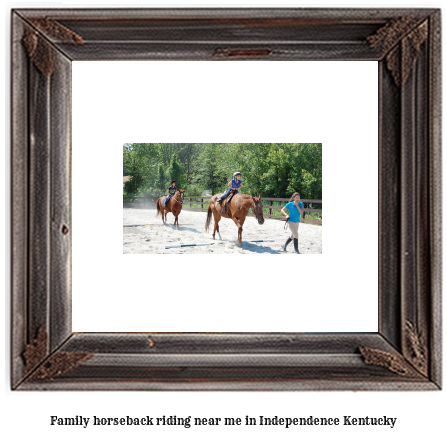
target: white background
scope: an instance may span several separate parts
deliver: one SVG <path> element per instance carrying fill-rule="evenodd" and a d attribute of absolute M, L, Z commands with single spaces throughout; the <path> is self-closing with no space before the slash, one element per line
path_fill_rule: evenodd
<path fill-rule="evenodd" d="M 73 331 L 86 331 L 325 332 L 376 332 L 378 327 L 378 229 L 377 225 L 378 161 L 378 113 L 377 62 L 159 62 L 75 62 L 73 66 L 73 233 Z M 207 255 L 123 255 L 122 218 L 122 147 L 124 142 L 318 142 L 323 143 L 323 195 L 324 201 L 323 254 L 299 257 Z M 218 276 L 236 260 L 238 265 L 230 277 L 237 287 L 228 287 Z M 283 224 L 278 222 L 278 239 L 284 239 Z M 165 281 L 169 269 L 170 282 Z"/>
<path fill-rule="evenodd" d="M 396 428 L 379 427 L 308 428 L 294 430 L 278 428 L 253 429 L 239 428 L 229 431 L 234 436 L 294 436 L 319 437 L 328 436 L 347 437 L 406 436 L 445 436 L 447 429 L 444 421 L 447 399 L 445 391 L 431 392 L 388 393 L 372 392 L 303 393 L 299 392 L 237 393 L 202 392 L 198 393 L 157 392 L 143 393 L 128 392 L 122 393 L 106 392 L 81 393 L 71 392 L 31 393 L 10 392 L 9 387 L 9 346 L 10 328 L 9 305 L 9 225 L 9 210 L 1 217 L 2 227 L 6 236 L 4 254 L 6 262 L 2 266 L 1 278 L 5 278 L 5 305 L 1 314 L 4 335 L 1 339 L 2 345 L 2 378 L 3 386 L 0 410 L 1 414 L 0 429 L 4 436 L 32 434 L 36 436 L 55 437 L 103 436 L 116 437 L 126 434 L 130 436 L 173 436 L 171 428 L 152 430 L 134 428 L 92 429 L 49 427 L 49 415 L 68 416 L 134 416 L 189 415 L 206 417 L 217 416 L 221 417 L 268 416 L 340 416 L 344 415 L 363 416 L 379 416 L 386 415 L 398 418 Z M 9 140 L 9 78 L 7 70 L 9 63 L 9 11 L 11 7 L 38 7 L 73 6 L 73 3 L 16 3 L 6 3 L 3 17 L 5 42 L 2 46 L 3 54 L 2 72 L 5 86 L 3 90 L 5 116 L 1 120 L 5 133 L 5 145 Z M 173 431 L 178 436 L 194 433 L 194 436 L 228 436 L 227 428 L 177 429 Z M 386 2 L 379 2 L 365 6 L 409 6 L 442 7 L 440 2 L 423 3 L 394 1 L 392 5 Z M 5 204 L 9 198 L 9 150 L 5 148 Z M 281 6 L 307 6 L 301 3 L 285 3 Z M 259 6 L 259 3 L 246 1 L 245 5 Z M 329 6 L 337 4 L 327 2 L 318 6 Z M 217 3 L 226 7 L 232 4 Z M 354 7 L 365 3 L 357 2 Z M 209 1 L 202 5 L 213 4 Z M 152 4 L 146 0 L 145 5 Z"/>

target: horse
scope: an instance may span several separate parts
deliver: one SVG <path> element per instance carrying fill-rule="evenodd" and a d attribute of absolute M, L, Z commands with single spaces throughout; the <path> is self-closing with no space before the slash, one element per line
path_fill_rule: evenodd
<path fill-rule="evenodd" d="M 222 205 L 217 203 L 217 201 L 222 194 L 216 194 L 210 198 L 205 227 L 205 231 L 208 232 L 212 214 L 214 218 L 214 226 L 213 239 L 215 239 L 216 230 L 219 235 L 219 239 L 222 240 L 219 230 L 219 222 L 222 217 L 232 219 L 238 228 L 238 246 L 242 246 L 242 237 L 243 225 L 251 207 L 260 225 L 264 224 L 264 220 L 260 193 L 258 198 L 249 195 L 237 193 L 233 197 L 230 203 L 226 205 L 225 209 L 226 213 L 222 214 Z"/>
<path fill-rule="evenodd" d="M 166 223 L 166 218 L 168 213 L 170 212 L 175 216 L 174 227 L 176 224 L 176 228 L 179 229 L 178 218 L 181 211 L 184 197 L 184 190 L 178 189 L 171 199 L 168 205 L 164 206 L 162 203 L 167 196 L 163 196 L 159 198 L 156 202 L 157 212 L 157 218 L 161 212 L 163 224 L 164 226 Z"/>

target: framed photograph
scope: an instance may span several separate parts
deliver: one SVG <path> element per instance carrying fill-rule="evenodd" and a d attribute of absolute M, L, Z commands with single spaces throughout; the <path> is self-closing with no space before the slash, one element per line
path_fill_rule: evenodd
<path fill-rule="evenodd" d="M 21 390 L 435 390 L 441 389 L 441 35 L 440 10 L 434 9 L 19 9 L 12 12 L 12 357 L 11 388 Z M 373 240 L 355 250 L 357 265 L 326 251 L 294 260 L 295 269 L 325 261 L 307 276 L 326 276 L 329 264 L 342 275 L 333 288 L 340 291 L 327 311 L 342 321 L 351 312 L 361 319 L 366 309 L 351 307 L 342 290 L 378 289 L 373 307 L 378 330 L 349 331 L 339 327 L 305 330 L 296 319 L 298 306 L 303 313 L 320 310 L 321 303 L 299 304 L 292 295 L 284 301 L 274 293 L 285 273 L 276 265 L 261 273 L 251 269 L 246 278 L 240 273 L 204 287 L 197 296 L 175 296 L 158 286 L 162 278 L 188 282 L 204 274 L 189 267 L 187 277 L 181 269 L 187 255 L 175 255 L 174 270 L 153 258 L 141 265 L 135 284 L 143 282 L 151 298 L 134 306 L 133 318 L 142 321 L 145 328 L 127 325 L 108 331 L 107 319 L 125 320 L 107 304 L 115 297 L 127 313 L 128 291 L 112 292 L 115 265 L 94 260 L 98 250 L 112 239 L 120 259 L 144 255 L 123 254 L 123 233 L 108 232 L 108 222 L 122 230 L 123 213 L 100 219 L 85 211 L 89 202 L 108 204 L 109 192 L 100 181 L 108 172 L 85 176 L 87 187 L 79 192 L 76 181 L 96 152 L 89 147 L 79 156 L 81 115 L 109 120 L 107 114 L 87 113 L 94 104 L 86 99 L 74 78 L 83 65 L 95 63 L 105 84 L 127 62 L 142 61 L 163 79 L 166 62 L 181 80 L 187 78 L 189 64 L 201 65 L 215 81 L 208 87 L 202 78 L 196 86 L 185 80 L 178 86 L 154 82 L 150 92 L 191 89 L 191 102 L 201 93 L 214 97 L 205 108 L 214 120 L 199 119 L 195 140 L 154 134 L 181 130 L 191 107 L 180 113 L 174 97 L 167 99 L 167 109 L 154 105 L 152 111 L 165 112 L 166 127 L 151 126 L 150 116 L 140 120 L 150 126 L 151 138 L 128 139 L 130 145 L 146 140 L 170 145 L 180 141 L 268 144 L 321 140 L 281 137 L 260 136 L 262 128 L 277 123 L 262 116 L 263 95 L 281 94 L 281 81 L 257 83 L 255 78 L 276 69 L 291 78 L 297 62 L 331 64 L 318 86 L 342 90 L 342 97 L 359 93 L 329 81 L 339 63 L 354 70 L 359 62 L 374 61 L 376 72 L 373 78 L 359 73 L 378 89 L 376 117 L 368 115 L 361 120 L 378 134 L 358 141 L 370 151 L 369 165 L 358 162 L 352 150 L 341 151 L 355 163 L 358 187 L 373 187 L 374 191 L 353 196 L 349 205 L 372 205 L 372 225 L 351 218 L 350 228 Z M 251 137 L 222 135 L 217 139 L 203 134 L 208 126 L 228 134 L 238 123 L 218 112 L 212 103 L 230 94 L 235 114 L 245 101 L 253 103 L 244 122 Z M 99 294 L 101 307 L 91 306 L 91 319 L 98 323 L 85 331 L 75 308 L 90 306 L 77 300 L 82 291 L 88 296 Z M 229 77 L 236 65 L 241 81 L 247 71 L 255 86 L 249 98 L 232 82 L 219 78 L 219 70 Z M 325 189 L 325 223 L 343 223 L 334 194 Z M 103 153 L 102 168 L 123 169 L 123 142 L 117 152 Z M 109 95 L 133 92 L 130 68 L 126 87 L 115 78 L 107 88 Z M 263 196 L 255 196 L 253 213 L 274 216 L 281 206 L 261 204 Z M 92 236 L 84 240 L 79 231 L 81 211 Z M 121 177 L 117 175 L 114 193 L 122 212 Z M 344 240 L 345 246 L 364 242 L 357 232 Z M 198 307 L 208 301 L 210 308 L 191 314 L 188 300 Z M 223 259 L 215 271 L 224 271 L 229 259 Z M 341 187 L 344 181 L 340 175 L 331 185 Z M 268 291 L 265 309 L 257 306 Z M 223 325 L 227 321 L 244 321 L 244 325 Z M 190 198 L 184 202 L 204 204 L 202 199 Z M 282 127 L 296 130 L 292 119 Z M 86 83 L 97 84 L 92 73 Z M 278 109 L 279 121 L 287 116 Z M 114 111 L 126 112 L 125 104 Z M 88 102 L 81 111 L 78 102 Z M 276 323 L 273 314 L 284 322 Z"/>
<path fill-rule="evenodd" d="M 126 143 L 123 147 L 123 254 L 209 254 L 322 254 L 322 143 Z M 280 224 L 278 220 L 269 221 L 265 219 L 275 219 L 286 220 L 286 224 Z"/>

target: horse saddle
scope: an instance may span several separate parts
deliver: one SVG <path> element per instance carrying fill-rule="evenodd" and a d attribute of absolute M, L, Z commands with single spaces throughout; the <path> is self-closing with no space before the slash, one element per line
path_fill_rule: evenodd
<path fill-rule="evenodd" d="M 231 200 L 237 192 L 236 191 L 232 191 L 227 198 L 225 198 L 222 204 L 222 213 L 225 214 L 226 212 L 226 208 L 229 204 Z M 230 212 L 227 213 L 230 214 Z"/>

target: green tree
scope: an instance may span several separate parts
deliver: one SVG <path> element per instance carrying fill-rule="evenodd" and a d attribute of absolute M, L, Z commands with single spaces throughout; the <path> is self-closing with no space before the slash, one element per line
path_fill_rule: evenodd
<path fill-rule="evenodd" d="M 186 180 L 184 174 L 184 170 L 182 165 L 178 160 L 177 154 L 173 154 L 171 160 L 170 165 L 168 170 L 168 174 L 171 180 L 175 180 L 176 182 L 176 187 L 184 189 L 186 186 Z"/>
<path fill-rule="evenodd" d="M 165 191 L 170 178 L 177 180 L 177 186 L 181 188 L 194 187 L 194 194 L 204 189 L 211 189 L 213 194 L 224 189 L 235 171 L 241 171 L 243 184 L 242 192 L 254 195 L 261 193 L 265 197 L 288 198 L 294 191 L 299 191 L 303 199 L 322 199 L 322 143 L 316 143 L 197 143 L 126 143 L 123 147 L 123 173 L 128 173 L 131 179 L 125 186 L 124 191 L 129 194 L 141 194 L 145 192 Z"/>
<path fill-rule="evenodd" d="M 199 162 L 195 182 L 199 184 L 200 186 L 211 189 L 213 196 L 217 191 L 217 189 L 222 189 L 225 184 L 228 180 L 229 175 L 225 171 L 222 158 L 222 148 L 220 144 L 212 143 L 204 145 L 199 158 Z"/>
<path fill-rule="evenodd" d="M 128 173 L 131 178 L 125 185 L 124 191 L 128 194 L 135 195 L 141 193 L 149 188 L 154 186 L 156 175 L 158 151 L 158 145 L 153 143 L 128 143 L 123 145 L 123 171 Z"/>
<path fill-rule="evenodd" d="M 267 167 L 266 171 L 262 175 L 260 179 L 261 186 L 260 189 L 266 197 L 284 197 L 288 186 L 288 179 L 290 172 L 290 164 L 289 157 L 286 150 L 280 145 L 275 144 L 272 147 L 265 160 Z"/>
<path fill-rule="evenodd" d="M 289 195 L 295 191 L 299 191 L 302 198 L 309 199 L 321 199 L 322 195 L 322 143 L 302 143 L 290 145 L 294 151 L 291 155 L 291 164 L 292 164 L 287 193 Z"/>
<path fill-rule="evenodd" d="M 125 182 L 124 189 L 125 193 L 129 195 L 135 195 L 141 185 L 143 177 L 143 164 L 140 158 L 130 144 L 123 147 L 123 169 L 130 177 L 129 181 Z"/>
<path fill-rule="evenodd" d="M 178 157 L 182 164 L 183 165 L 185 177 L 189 188 L 189 185 L 192 181 L 197 169 L 198 161 L 199 154 L 202 148 L 202 145 L 194 143 L 186 143 L 182 144 L 178 144 L 179 148 Z"/>
<path fill-rule="evenodd" d="M 159 192 L 158 194 L 164 193 L 165 192 L 167 187 L 168 187 L 168 178 L 164 170 L 164 166 L 161 164 L 159 164 L 158 171 L 158 177 L 156 181 L 156 188 L 157 188 Z"/>
<path fill-rule="evenodd" d="M 159 152 L 159 162 L 161 162 L 165 167 L 166 169 L 170 164 L 171 160 L 174 153 L 174 144 L 170 143 L 160 143 L 158 148 Z"/>

